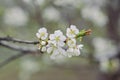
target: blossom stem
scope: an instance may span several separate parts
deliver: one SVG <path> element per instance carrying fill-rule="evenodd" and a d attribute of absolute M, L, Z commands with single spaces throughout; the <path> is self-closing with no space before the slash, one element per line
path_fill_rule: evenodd
<path fill-rule="evenodd" d="M 91 34 L 92 30 L 90 29 L 86 30 L 83 30 L 79 32 L 76 36 L 76 38 L 85 37 L 83 36 L 90 35 Z"/>

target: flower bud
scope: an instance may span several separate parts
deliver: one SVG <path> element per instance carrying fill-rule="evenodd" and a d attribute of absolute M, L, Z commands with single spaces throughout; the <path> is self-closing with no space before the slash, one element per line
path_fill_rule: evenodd
<path fill-rule="evenodd" d="M 41 45 L 45 45 L 47 43 L 45 41 L 41 41 Z"/>

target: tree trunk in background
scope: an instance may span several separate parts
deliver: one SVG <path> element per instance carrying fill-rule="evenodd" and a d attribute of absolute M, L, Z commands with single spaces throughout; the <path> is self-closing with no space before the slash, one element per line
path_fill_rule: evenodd
<path fill-rule="evenodd" d="M 120 14 L 120 0 L 108 0 L 109 2 L 106 9 L 107 9 L 108 21 L 107 27 L 108 35 L 112 40 L 114 40 L 115 43 L 118 44 L 120 43 L 120 37 L 118 31 L 118 29 L 119 25 L 118 25 Z"/>
<path fill-rule="evenodd" d="M 116 45 L 118 48 L 118 52 L 117 59 L 118 57 L 120 61 L 120 52 L 119 47 L 120 49 L 119 45 L 120 47 L 120 38 L 118 29 L 119 25 L 118 26 L 120 14 L 120 0 L 108 0 L 108 5 L 107 3 L 106 9 L 108 17 L 107 30 L 109 38 L 114 41 Z M 119 71 L 113 74 L 106 74 L 102 72 L 100 72 L 99 79 L 100 80 L 120 80 L 119 78 L 120 74 L 120 69 Z"/>

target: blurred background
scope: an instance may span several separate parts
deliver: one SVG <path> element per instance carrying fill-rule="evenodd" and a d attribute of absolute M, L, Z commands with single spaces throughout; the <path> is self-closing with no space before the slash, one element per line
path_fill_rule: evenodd
<path fill-rule="evenodd" d="M 54 61 L 49 59 L 49 56 L 44 54 L 45 55 L 27 55 L 8 64 L 1 68 L 0 69 L 0 80 L 120 80 L 119 78 L 120 74 L 120 0 L 0 0 L 0 37 L 11 36 L 20 39 L 25 40 L 36 41 L 37 39 L 35 35 L 39 28 L 41 27 L 45 27 L 47 28 L 49 33 L 53 33 L 54 29 L 55 30 L 61 29 L 65 34 L 67 26 L 68 27 L 72 24 L 76 25 L 80 30 L 85 29 L 92 29 L 92 34 L 89 36 L 84 37 L 83 41 L 80 43 L 84 44 L 84 48 L 81 51 L 81 56 L 77 57 L 67 58 L 69 59 L 56 60 Z M 19 53 L 19 52 L 7 49 L 0 46 L 0 62 L 4 61 L 5 60 L 11 56 Z M 37 48 L 37 46 L 35 45 L 30 45 L 16 44 L 18 45 L 28 47 Z"/>

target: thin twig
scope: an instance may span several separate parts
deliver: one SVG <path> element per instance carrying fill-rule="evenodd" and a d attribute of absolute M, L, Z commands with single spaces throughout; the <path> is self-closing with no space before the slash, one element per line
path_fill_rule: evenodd
<path fill-rule="evenodd" d="M 24 47 L 22 47 L 15 45 L 8 44 L 7 42 L 0 41 L 0 46 L 2 46 L 15 51 L 19 51 L 20 53 L 12 56 L 7 59 L 4 61 L 0 63 L 0 68 L 3 67 L 9 63 L 17 59 L 26 55 L 27 54 L 31 54 L 42 53 L 36 49 L 32 48 L 32 49 Z"/>
<path fill-rule="evenodd" d="M 39 42 L 38 41 L 34 41 L 22 40 L 13 38 L 8 36 L 9 37 L 0 37 L 0 41 L 8 41 L 20 43 L 31 44 L 38 44 Z"/>
<path fill-rule="evenodd" d="M 4 67 L 4 66 L 13 61 L 17 59 L 26 55 L 27 54 L 29 53 L 22 53 L 24 52 L 17 54 L 10 57 L 4 61 L 0 63 L 0 68 Z"/>
<path fill-rule="evenodd" d="M 17 51 L 24 52 L 36 52 L 37 50 L 38 49 L 31 48 L 31 49 L 24 47 L 22 47 L 15 45 L 8 44 L 7 42 L 2 42 L 1 40 L 0 45 L 1 46 Z"/>

